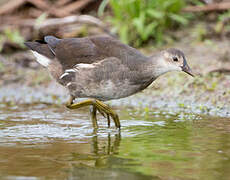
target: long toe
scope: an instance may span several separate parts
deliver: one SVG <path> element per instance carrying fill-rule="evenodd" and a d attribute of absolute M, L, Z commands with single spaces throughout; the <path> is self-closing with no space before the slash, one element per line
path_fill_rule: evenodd
<path fill-rule="evenodd" d="M 112 117 L 114 121 L 116 127 L 120 129 L 120 125 L 119 116 L 115 113 L 116 114 L 111 114 Z"/>
<path fill-rule="evenodd" d="M 97 100 L 96 101 L 95 106 L 96 104 L 97 109 L 101 109 L 99 110 L 105 112 L 106 115 L 107 113 L 107 116 L 113 117 L 112 118 L 114 122 L 116 127 L 120 129 L 120 123 L 119 118 L 116 112 L 113 111 L 112 108 L 111 108 L 107 105 Z"/>
<path fill-rule="evenodd" d="M 101 110 L 102 109 L 97 108 L 97 109 L 102 116 L 106 118 L 106 113 Z"/>

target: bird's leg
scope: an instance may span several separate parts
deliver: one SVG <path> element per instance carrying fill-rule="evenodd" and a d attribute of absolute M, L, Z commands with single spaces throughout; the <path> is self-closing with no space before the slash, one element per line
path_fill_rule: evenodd
<path fill-rule="evenodd" d="M 96 105 L 92 105 L 91 107 L 90 105 L 90 111 L 92 123 L 94 128 L 97 129 L 98 129 L 98 127 L 96 115 L 97 110 L 95 106 Z"/>
<path fill-rule="evenodd" d="M 109 128 L 110 126 L 110 117 L 111 116 L 107 115 L 108 125 Z"/>
<path fill-rule="evenodd" d="M 105 113 L 100 110 L 101 109 L 95 109 L 98 110 L 101 115 L 106 118 L 107 118 L 108 122 L 108 127 L 110 127 L 110 121 L 111 123 L 110 119 L 110 116 L 106 114 L 105 116 Z M 92 110 L 91 108 L 90 111 Z M 94 115 L 96 116 L 96 114 Z M 92 107 L 92 106 L 91 105 L 91 107 Z M 95 106 L 94 105 L 94 107 L 95 107 Z M 95 117 L 95 118 L 96 118 L 97 117 Z"/>
<path fill-rule="evenodd" d="M 120 128 L 120 123 L 118 115 L 107 105 L 102 102 L 98 100 L 88 99 L 90 100 L 86 100 L 78 103 L 72 104 L 67 105 L 68 108 L 73 109 L 77 109 L 81 107 L 89 106 L 90 105 L 94 105 L 97 110 L 101 113 L 103 114 L 103 113 L 107 115 L 107 116 L 111 116 L 114 121 L 116 127 L 119 128 Z M 96 122 L 97 121 L 96 119 L 96 115 L 95 118 Z M 110 121 L 109 117 L 108 120 L 109 121 Z M 110 122 L 107 123 L 110 124 Z"/>
<path fill-rule="evenodd" d="M 111 123 L 110 119 L 110 116 L 108 114 L 104 115 L 106 114 L 99 109 L 95 109 L 98 110 L 101 115 L 106 118 L 107 118 L 108 122 L 108 127 L 110 127 L 110 121 Z M 91 109 L 90 110 L 91 112 Z M 96 116 L 96 115 L 95 114 L 95 116 Z"/>

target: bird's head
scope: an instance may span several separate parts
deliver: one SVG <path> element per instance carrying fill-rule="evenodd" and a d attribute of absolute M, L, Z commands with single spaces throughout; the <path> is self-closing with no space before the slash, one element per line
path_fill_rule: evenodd
<path fill-rule="evenodd" d="M 194 76 L 192 72 L 190 67 L 188 65 L 185 56 L 183 52 L 177 49 L 171 48 L 166 50 L 165 50 L 160 53 L 161 54 L 159 59 L 158 60 L 158 65 L 162 71 L 163 72 L 159 72 L 159 75 L 170 71 L 183 71 L 188 74 L 192 76 Z"/>

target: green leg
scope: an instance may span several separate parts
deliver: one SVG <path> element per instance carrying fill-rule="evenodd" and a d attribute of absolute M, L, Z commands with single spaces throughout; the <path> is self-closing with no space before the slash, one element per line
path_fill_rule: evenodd
<path fill-rule="evenodd" d="M 98 100 L 94 100 L 90 99 L 88 100 L 86 100 L 75 104 L 71 104 L 67 105 L 68 108 L 73 109 L 78 109 L 78 108 L 87 106 L 92 105 L 97 109 L 100 113 L 105 114 L 108 116 L 106 117 L 111 116 L 114 121 L 116 127 L 120 129 L 120 123 L 118 115 L 107 105 L 102 102 Z M 94 118 L 96 122 L 97 121 L 96 116 L 96 115 L 92 118 Z M 110 125 L 110 120 L 108 117 L 108 125 Z"/>
<path fill-rule="evenodd" d="M 97 110 L 95 106 L 93 104 L 90 108 L 90 111 L 92 123 L 94 128 L 97 129 L 98 129 L 98 127 L 96 115 Z"/>

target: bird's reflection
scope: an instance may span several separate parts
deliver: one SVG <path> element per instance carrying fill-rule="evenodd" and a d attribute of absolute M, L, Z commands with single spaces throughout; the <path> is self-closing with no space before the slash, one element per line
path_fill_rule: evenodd
<path fill-rule="evenodd" d="M 86 155 L 84 154 L 78 155 L 77 161 L 81 160 L 81 163 L 73 164 L 72 170 L 69 174 L 68 179 L 76 179 L 87 180 L 91 179 L 98 180 L 102 180 L 106 179 L 115 180 L 123 179 L 130 180 L 140 180 L 144 179 L 148 180 L 153 179 L 159 180 L 158 177 L 147 176 L 140 173 L 135 172 L 131 172 L 119 169 L 116 167 L 122 164 L 126 164 L 130 160 L 122 158 L 115 156 L 119 154 L 119 149 L 121 141 L 121 135 L 119 131 L 115 134 L 108 133 L 106 138 L 102 138 L 101 136 L 96 134 L 92 137 L 91 142 L 91 152 Z"/>
<path fill-rule="evenodd" d="M 119 146 L 120 146 L 121 136 L 120 132 L 116 133 L 118 134 L 111 135 L 109 132 L 107 135 L 106 141 L 101 139 L 101 141 L 97 135 L 93 136 L 92 141 L 92 151 L 95 157 L 95 167 L 103 167 L 107 166 L 108 158 L 113 155 L 118 154 Z"/>
<path fill-rule="evenodd" d="M 105 143 L 105 141 L 100 141 L 98 136 L 97 135 L 93 136 L 92 140 L 92 144 L 93 152 L 96 154 L 94 155 L 99 155 L 99 156 L 103 154 L 104 155 L 109 155 L 118 153 L 118 149 L 120 144 L 121 139 L 121 135 L 119 131 L 118 133 L 113 136 L 115 137 L 111 137 L 111 133 L 109 133 L 107 134 L 107 138 L 106 138 L 107 140 L 103 147 L 101 147 L 102 144 L 100 143 Z"/>
<path fill-rule="evenodd" d="M 76 149 L 76 151 L 72 153 L 72 159 L 75 165 L 95 167 L 104 167 L 108 166 L 108 159 L 113 156 L 119 153 L 119 148 L 121 140 L 121 136 L 120 132 L 112 133 L 106 133 L 108 134 L 102 136 L 102 134 L 93 133 L 93 135 L 89 141 L 88 145 L 84 146 L 81 146 L 82 149 Z"/>

